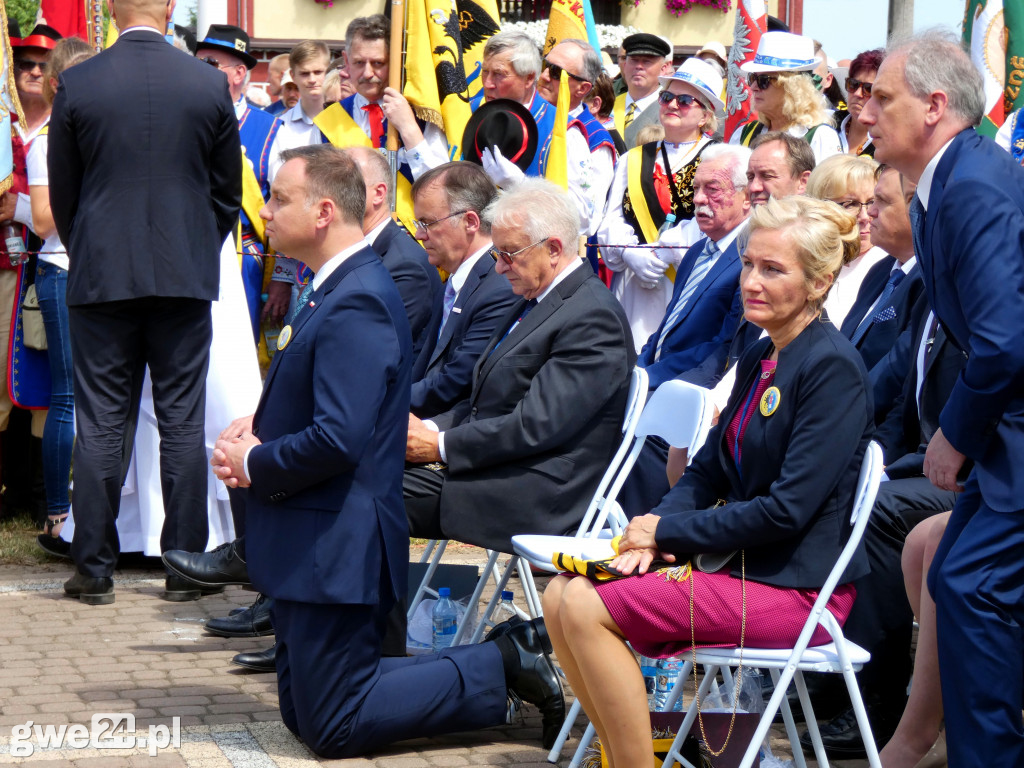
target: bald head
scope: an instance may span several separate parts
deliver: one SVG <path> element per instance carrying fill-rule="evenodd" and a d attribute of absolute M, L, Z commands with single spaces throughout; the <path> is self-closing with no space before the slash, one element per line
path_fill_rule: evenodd
<path fill-rule="evenodd" d="M 120 29 L 141 25 L 153 27 L 162 30 L 171 18 L 176 4 L 176 0 L 112 0 L 113 13 L 117 24 Z"/>
<path fill-rule="evenodd" d="M 369 232 L 390 216 L 390 212 L 393 205 L 391 189 L 391 168 L 386 158 L 379 152 L 367 147 L 354 146 L 346 148 L 344 152 L 355 163 L 363 177 L 366 190 L 366 206 L 363 226 L 364 232 Z"/>

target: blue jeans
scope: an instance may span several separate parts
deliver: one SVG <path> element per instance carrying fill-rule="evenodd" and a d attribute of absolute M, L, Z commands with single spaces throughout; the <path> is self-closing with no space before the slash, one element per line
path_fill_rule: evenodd
<path fill-rule="evenodd" d="M 72 359 L 70 342 L 68 310 L 66 300 L 67 270 L 39 260 L 35 284 L 46 335 L 51 376 L 51 399 L 43 435 L 43 465 L 48 514 L 53 515 L 66 513 L 70 505 L 70 494 L 69 490 L 74 432 L 74 409 Z"/>

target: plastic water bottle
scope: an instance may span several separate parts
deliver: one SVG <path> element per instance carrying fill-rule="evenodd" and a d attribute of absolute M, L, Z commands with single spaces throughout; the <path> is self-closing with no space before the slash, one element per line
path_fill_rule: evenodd
<path fill-rule="evenodd" d="M 456 633 L 458 616 L 456 607 L 450 596 L 450 587 L 441 587 L 438 591 L 438 598 L 432 612 L 432 651 L 437 652 L 450 647 Z"/>
<path fill-rule="evenodd" d="M 514 619 L 518 616 L 513 603 L 514 595 L 514 591 L 503 590 L 501 594 L 501 600 L 496 609 L 496 613 L 495 622 L 498 623 Z"/>
<path fill-rule="evenodd" d="M 655 708 L 658 712 L 663 710 L 674 687 L 677 675 L 682 665 L 682 660 L 678 657 L 671 657 L 657 661 L 657 679 L 655 697 Z M 682 711 L 682 696 L 676 701 L 673 711 Z"/>
<path fill-rule="evenodd" d="M 649 710 L 653 711 L 656 709 L 655 696 L 657 688 L 657 659 L 642 656 L 640 662 L 641 670 L 643 677 L 647 694 Z"/>

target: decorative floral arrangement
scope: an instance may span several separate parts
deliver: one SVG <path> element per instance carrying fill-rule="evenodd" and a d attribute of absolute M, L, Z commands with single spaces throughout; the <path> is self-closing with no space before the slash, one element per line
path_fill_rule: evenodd
<path fill-rule="evenodd" d="M 640 31 L 632 26 L 610 25 L 597 24 L 596 29 L 601 49 L 610 48 L 617 49 L 624 38 Z M 549 23 L 546 19 L 532 22 L 518 21 L 514 22 L 502 21 L 502 31 L 516 30 L 527 34 L 539 47 L 543 47 L 546 41 L 547 28 Z"/>
<path fill-rule="evenodd" d="M 704 6 L 721 11 L 726 14 L 731 8 L 731 0 L 665 0 L 665 6 L 668 11 L 677 16 L 689 12 L 693 6 Z M 634 7 L 639 6 L 643 0 L 632 0 Z"/>
<path fill-rule="evenodd" d="M 326 8 L 333 7 L 334 0 L 315 0 L 316 3 L 322 4 Z"/>

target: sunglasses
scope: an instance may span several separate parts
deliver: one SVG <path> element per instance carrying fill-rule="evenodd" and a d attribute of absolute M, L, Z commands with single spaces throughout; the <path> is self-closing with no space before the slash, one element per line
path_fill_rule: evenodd
<path fill-rule="evenodd" d="M 570 78 L 579 82 L 590 82 L 584 78 L 580 77 L 569 72 L 561 67 L 550 62 L 546 58 L 543 61 L 543 69 L 547 70 L 552 80 L 560 80 L 561 74 L 564 70 Z"/>
<path fill-rule="evenodd" d="M 514 252 L 503 251 L 493 246 L 489 251 L 489 254 L 496 263 L 499 258 L 508 266 L 513 265 L 514 257 L 538 245 L 540 245 L 548 241 L 551 237 L 547 237 Z"/>
<path fill-rule="evenodd" d="M 659 96 L 659 100 L 662 105 L 670 106 L 674 101 L 681 108 L 688 108 L 694 105 L 703 106 L 696 97 L 690 94 L 676 94 L 669 91 L 662 91 Z"/>
<path fill-rule="evenodd" d="M 747 78 L 749 85 L 759 91 L 767 91 L 772 85 L 778 81 L 780 75 L 770 73 L 768 74 L 749 74 Z"/>
<path fill-rule="evenodd" d="M 873 83 L 860 80 L 849 76 L 846 80 L 846 89 L 848 94 L 852 94 L 859 90 L 863 90 L 864 95 L 870 96 L 872 92 Z"/>
<path fill-rule="evenodd" d="M 46 61 L 37 61 L 29 59 L 15 59 L 15 65 L 20 73 L 28 73 L 33 71 L 38 68 L 40 72 L 44 71 L 46 65 Z"/>
<path fill-rule="evenodd" d="M 425 232 L 427 231 L 433 226 L 456 216 L 462 215 L 468 212 L 468 210 L 460 210 L 438 219 L 428 222 L 417 220 L 413 220 L 414 231 L 417 231 L 421 229 Z"/>

